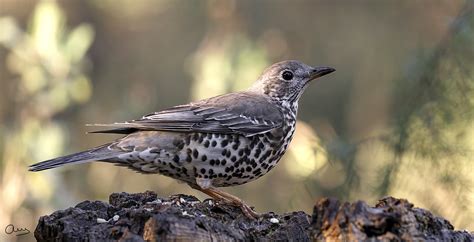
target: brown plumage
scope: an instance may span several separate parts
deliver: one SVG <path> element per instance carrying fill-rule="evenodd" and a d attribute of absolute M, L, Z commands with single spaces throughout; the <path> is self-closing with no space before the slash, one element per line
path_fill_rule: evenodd
<path fill-rule="evenodd" d="M 117 133 L 127 135 L 113 142 L 82 152 L 38 163 L 30 166 L 30 171 L 40 171 L 72 163 L 82 163 L 92 161 L 108 162 L 144 173 L 157 173 L 180 180 L 216 199 L 241 207 L 245 214 L 251 218 L 258 215 L 238 198 L 217 189 L 219 187 L 243 184 L 261 177 L 274 167 L 286 151 L 295 129 L 298 100 L 309 82 L 314 79 L 332 72 L 333 68 L 324 67 L 314 68 L 297 61 L 283 61 L 275 64 L 266 69 L 251 88 L 245 91 L 227 94 L 171 108 L 144 116 L 140 119 L 121 123 L 93 125 L 106 127 L 94 133 Z"/>

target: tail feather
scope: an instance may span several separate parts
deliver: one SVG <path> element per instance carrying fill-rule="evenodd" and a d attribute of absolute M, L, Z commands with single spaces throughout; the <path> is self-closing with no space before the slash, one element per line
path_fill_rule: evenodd
<path fill-rule="evenodd" d="M 121 153 L 120 151 L 114 150 L 110 148 L 111 144 L 107 144 L 92 149 L 52 159 L 37 163 L 29 166 L 29 171 L 40 171 L 54 168 L 68 164 L 73 164 L 71 163 L 77 164 L 84 163 L 92 161 L 98 161 L 115 157 Z"/>

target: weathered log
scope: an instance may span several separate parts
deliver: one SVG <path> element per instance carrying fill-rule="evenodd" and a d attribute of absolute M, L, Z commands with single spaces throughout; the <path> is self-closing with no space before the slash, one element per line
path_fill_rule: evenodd
<path fill-rule="evenodd" d="M 312 217 L 303 212 L 294 212 L 281 215 L 270 213 L 263 214 L 258 220 L 251 220 L 243 216 L 240 209 L 231 206 L 219 204 L 209 199 L 201 202 L 194 197 L 185 195 L 175 195 L 165 199 L 158 198 L 154 191 L 136 194 L 115 193 L 110 196 L 109 203 L 97 201 L 84 201 L 71 208 L 54 212 L 50 215 L 41 217 L 35 231 L 35 236 L 38 241 L 93 241 L 116 240 L 138 241 L 199 240 L 203 241 L 218 240 L 299 240 L 303 241 L 318 240 L 339 241 L 382 240 L 429 240 L 474 241 L 474 234 L 464 231 L 455 231 L 449 221 L 434 215 L 424 209 L 416 208 L 406 200 L 389 197 L 380 200 L 374 208 L 361 201 L 341 204 L 337 199 L 321 199 L 316 203 Z"/>

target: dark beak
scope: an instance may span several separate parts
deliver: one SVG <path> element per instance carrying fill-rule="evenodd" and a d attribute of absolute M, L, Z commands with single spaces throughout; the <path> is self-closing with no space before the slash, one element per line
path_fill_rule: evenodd
<path fill-rule="evenodd" d="M 313 80 L 315 79 L 323 76 L 333 72 L 335 71 L 335 69 L 330 67 L 317 67 L 313 69 L 310 74 L 310 79 Z"/>

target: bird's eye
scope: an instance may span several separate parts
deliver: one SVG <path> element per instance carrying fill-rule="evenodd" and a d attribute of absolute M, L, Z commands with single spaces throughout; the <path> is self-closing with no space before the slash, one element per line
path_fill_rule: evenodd
<path fill-rule="evenodd" d="M 282 78 L 285 80 L 289 81 L 289 80 L 293 79 L 294 75 L 291 71 L 284 71 L 282 74 Z"/>

